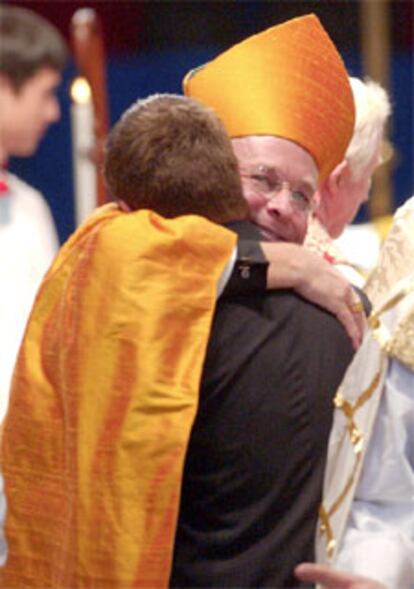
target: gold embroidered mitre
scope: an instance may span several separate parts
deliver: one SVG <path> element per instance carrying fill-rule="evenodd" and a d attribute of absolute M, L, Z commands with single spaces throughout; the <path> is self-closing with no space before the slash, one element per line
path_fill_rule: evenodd
<path fill-rule="evenodd" d="M 347 73 L 342 60 L 330 38 L 315 15 L 309 14 L 272 27 L 237 44 L 205 65 L 188 73 L 183 82 L 184 93 L 213 108 L 222 120 L 230 137 L 253 135 L 275 135 L 296 142 L 313 156 L 318 166 L 321 178 L 326 177 L 335 166 L 343 160 L 347 146 L 352 136 L 354 124 L 354 103 Z"/>

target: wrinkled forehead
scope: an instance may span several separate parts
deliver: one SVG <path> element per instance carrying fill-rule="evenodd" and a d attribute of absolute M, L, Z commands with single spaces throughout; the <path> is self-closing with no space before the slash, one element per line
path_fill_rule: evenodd
<path fill-rule="evenodd" d="M 251 136 L 232 138 L 232 146 L 241 167 L 262 165 L 274 169 L 288 180 L 297 182 L 304 181 L 312 185 L 316 189 L 318 184 L 319 172 L 315 161 L 308 151 L 294 142 L 280 137 L 262 135 L 264 136 Z"/>

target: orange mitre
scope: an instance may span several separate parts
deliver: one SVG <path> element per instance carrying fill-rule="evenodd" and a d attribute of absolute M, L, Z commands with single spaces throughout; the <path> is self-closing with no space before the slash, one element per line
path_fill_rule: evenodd
<path fill-rule="evenodd" d="M 213 108 L 222 120 L 231 138 L 252 135 L 274 135 L 294 141 L 309 152 L 313 157 L 319 169 L 321 179 L 327 176 L 338 163 L 343 160 L 347 146 L 352 136 L 354 124 L 354 102 L 344 63 L 330 38 L 315 15 L 309 14 L 272 27 L 232 47 L 205 65 L 188 73 L 183 82 L 184 93 Z"/>

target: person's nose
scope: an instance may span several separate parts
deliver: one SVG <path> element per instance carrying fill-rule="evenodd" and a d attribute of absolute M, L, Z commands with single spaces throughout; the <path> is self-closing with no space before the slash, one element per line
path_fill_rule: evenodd
<path fill-rule="evenodd" d="M 48 122 L 51 123 L 55 122 L 59 120 L 61 115 L 61 111 L 58 99 L 56 97 L 52 97 L 48 105 L 47 118 Z"/>
<path fill-rule="evenodd" d="M 284 218 L 289 217 L 293 214 L 294 210 L 293 209 L 290 189 L 286 186 L 282 187 L 268 202 L 268 210 L 271 214 L 279 216 Z"/>

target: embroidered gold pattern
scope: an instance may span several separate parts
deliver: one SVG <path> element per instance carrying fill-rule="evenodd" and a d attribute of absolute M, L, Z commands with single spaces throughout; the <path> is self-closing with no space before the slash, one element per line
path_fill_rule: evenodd
<path fill-rule="evenodd" d="M 369 277 L 365 285 L 364 290 L 368 296 L 374 307 L 386 297 L 390 289 L 402 278 L 414 271 L 414 198 L 410 198 L 403 206 L 398 209 L 394 216 L 392 227 L 387 237 L 381 252 L 378 264 Z"/>
<path fill-rule="evenodd" d="M 413 313 L 409 316 L 398 325 L 394 333 L 392 338 L 388 343 L 386 349 L 391 356 L 397 359 L 414 371 L 414 315 Z"/>
<path fill-rule="evenodd" d="M 390 356 L 395 358 L 413 370 L 414 370 L 414 313 L 412 309 L 412 305 L 408 304 L 408 309 L 398 322 L 390 340 L 387 342 L 386 349 Z M 402 294 L 407 297 L 413 294 L 414 290 L 414 277 L 409 280 L 402 291 Z"/>
<path fill-rule="evenodd" d="M 334 399 L 334 405 L 338 411 L 342 411 L 346 419 L 345 432 L 349 437 L 355 455 L 355 459 L 352 471 L 341 491 L 329 509 L 322 504 L 319 511 L 320 521 L 320 533 L 322 537 L 326 536 L 326 554 L 329 560 L 332 560 L 336 545 L 331 519 L 340 507 L 353 487 L 361 460 L 364 437 L 357 425 L 355 419 L 357 411 L 371 398 L 378 386 L 386 364 L 387 355 L 396 358 L 414 371 L 414 314 L 410 305 L 408 307 L 408 313 L 400 319 L 392 334 L 380 319 L 382 314 L 392 309 L 406 297 L 414 293 L 414 276 L 388 300 L 368 318 L 368 322 L 375 338 L 383 351 L 381 358 L 379 371 L 375 375 L 368 387 L 359 396 L 354 403 L 347 400 L 339 389 Z"/>
<path fill-rule="evenodd" d="M 323 505 L 321 505 L 319 510 L 320 526 L 320 531 L 322 535 L 326 534 L 327 538 L 327 548 L 326 548 L 328 557 L 330 560 L 333 556 L 334 551 L 336 544 L 336 542 L 333 535 L 333 531 L 330 524 L 329 516 L 324 509 Z"/>
<path fill-rule="evenodd" d="M 375 375 L 368 387 L 361 393 L 354 403 L 352 403 L 346 399 L 341 391 L 338 391 L 334 399 L 334 404 L 336 408 L 344 413 L 346 420 L 346 428 L 355 456 L 355 462 L 351 473 L 338 497 L 328 509 L 322 503 L 319 513 L 321 522 L 320 529 L 321 536 L 326 536 L 326 553 L 329 560 L 332 559 L 336 543 L 330 521 L 331 517 L 339 508 L 352 488 L 362 455 L 362 451 L 364 439 L 363 434 L 358 427 L 355 421 L 355 414 L 372 396 L 378 386 L 385 363 L 384 355 L 381 359 L 380 369 Z"/>

